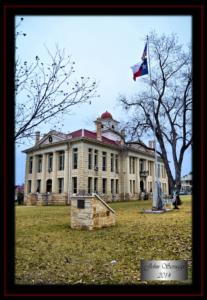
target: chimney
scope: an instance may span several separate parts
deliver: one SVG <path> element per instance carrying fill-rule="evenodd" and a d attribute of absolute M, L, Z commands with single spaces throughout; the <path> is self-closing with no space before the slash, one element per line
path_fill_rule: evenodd
<path fill-rule="evenodd" d="M 148 147 L 150 148 L 154 148 L 155 146 L 153 139 L 152 141 L 151 139 L 148 143 Z"/>
<path fill-rule="evenodd" d="M 125 138 L 126 134 L 125 133 L 125 129 L 122 129 L 120 133 L 121 135 L 121 145 L 124 145 Z"/>
<path fill-rule="evenodd" d="M 100 118 L 97 118 L 96 122 L 95 120 L 96 126 L 96 128 L 97 140 L 102 141 L 102 124 L 100 120 Z"/>
<path fill-rule="evenodd" d="M 36 136 L 35 144 L 37 144 L 39 142 L 40 138 L 40 132 L 38 131 L 36 132 L 35 133 L 35 138 Z"/>

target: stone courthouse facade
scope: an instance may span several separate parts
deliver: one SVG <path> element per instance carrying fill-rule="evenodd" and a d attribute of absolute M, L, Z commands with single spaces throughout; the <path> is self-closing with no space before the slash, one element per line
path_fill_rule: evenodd
<path fill-rule="evenodd" d="M 51 131 L 40 139 L 40 132 L 36 132 L 36 141 L 33 147 L 23 151 L 26 155 L 25 190 L 25 196 L 24 201 L 28 204 L 70 204 L 71 197 L 75 195 L 89 195 L 96 193 L 101 196 L 107 202 L 119 200 L 138 199 L 141 192 L 152 192 L 154 181 L 154 151 L 145 148 L 139 145 L 125 145 L 122 137 L 124 133 L 116 134 L 118 123 L 107 110 L 95 121 L 96 127 L 96 131 L 91 131 L 82 129 L 66 134 L 55 131 Z M 163 193 L 168 194 L 168 181 L 163 162 L 158 158 L 158 174 L 162 187 Z"/>

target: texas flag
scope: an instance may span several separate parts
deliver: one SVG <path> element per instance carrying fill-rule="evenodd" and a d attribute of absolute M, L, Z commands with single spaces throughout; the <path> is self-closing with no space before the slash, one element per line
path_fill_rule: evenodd
<path fill-rule="evenodd" d="M 142 56 L 142 60 L 144 60 L 146 58 L 147 54 L 147 44 L 146 42 Z"/>
<path fill-rule="evenodd" d="M 133 78 L 135 82 L 136 80 L 136 78 L 140 76 L 142 76 L 148 74 L 148 71 L 147 58 L 144 58 L 142 62 L 140 62 L 137 64 L 136 64 L 133 66 L 131 68 L 133 72 Z"/>

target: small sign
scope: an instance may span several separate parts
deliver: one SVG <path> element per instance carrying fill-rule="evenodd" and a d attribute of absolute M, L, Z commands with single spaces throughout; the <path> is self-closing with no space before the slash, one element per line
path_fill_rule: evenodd
<path fill-rule="evenodd" d="M 176 280 L 180 281 L 187 280 L 188 278 L 188 265 L 186 260 L 141 260 L 141 279 L 142 281 L 155 280 Z"/>
<path fill-rule="evenodd" d="M 84 209 L 85 207 L 85 200 L 79 199 L 77 201 L 77 208 Z"/>

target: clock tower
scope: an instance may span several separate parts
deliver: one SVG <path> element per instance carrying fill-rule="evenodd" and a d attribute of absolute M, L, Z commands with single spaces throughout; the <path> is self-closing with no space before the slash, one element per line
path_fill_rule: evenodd
<path fill-rule="evenodd" d="M 121 139 L 119 135 L 115 132 L 118 132 L 118 121 L 114 120 L 111 113 L 107 111 L 106 111 L 100 116 L 102 117 L 98 118 L 97 119 L 95 122 L 97 126 L 97 136 L 101 136 L 100 135 L 113 140 L 116 141 L 120 141 Z"/>

